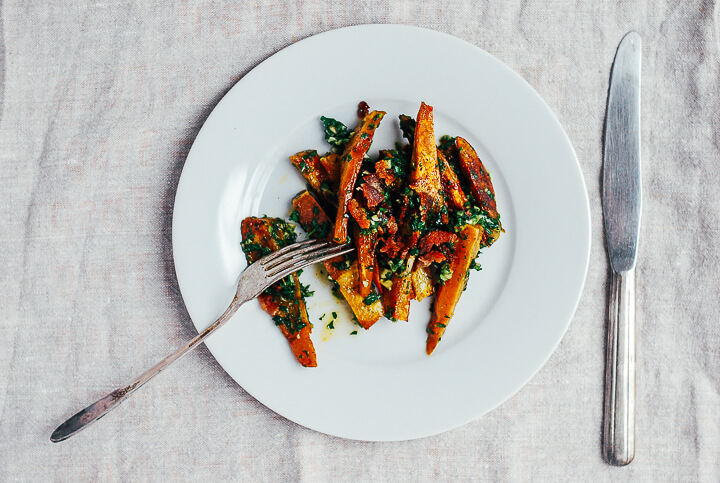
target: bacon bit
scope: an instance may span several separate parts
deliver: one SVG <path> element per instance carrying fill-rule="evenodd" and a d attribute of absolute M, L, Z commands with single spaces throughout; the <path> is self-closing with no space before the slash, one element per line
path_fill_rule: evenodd
<path fill-rule="evenodd" d="M 423 255 L 419 255 L 421 259 L 426 260 L 431 263 L 438 263 L 443 262 L 448 259 L 447 258 L 446 256 L 439 252 L 433 251 L 432 252 L 428 252 Z"/>
<path fill-rule="evenodd" d="M 409 208 L 409 202 L 408 197 L 403 195 L 402 200 L 402 201 L 399 212 L 397 214 L 397 221 L 398 225 L 402 225 Z"/>
<path fill-rule="evenodd" d="M 397 232 L 399 228 L 397 223 L 394 217 L 390 216 L 386 224 L 385 229 L 386 233 L 390 234 L 391 235 L 395 235 Z"/>
<path fill-rule="evenodd" d="M 378 177 L 384 181 L 387 186 L 393 186 L 397 182 L 397 178 L 394 173 L 390 164 L 390 160 L 384 159 L 379 160 L 375 165 L 375 170 Z"/>
<path fill-rule="evenodd" d="M 434 246 L 449 242 L 455 243 L 458 238 L 454 233 L 438 230 L 433 230 L 423 237 L 419 244 L 419 253 L 421 254 L 429 252 L 432 248 Z"/>
<path fill-rule="evenodd" d="M 419 232 L 413 232 L 410 237 L 404 245 L 404 247 L 400 255 L 402 259 L 403 258 L 407 258 L 410 249 L 414 248 L 417 244 L 420 235 Z"/>
<path fill-rule="evenodd" d="M 365 182 L 361 185 L 361 189 L 369 209 L 374 210 L 378 205 L 384 201 L 383 188 L 380 180 L 375 174 L 371 174 L 364 177 Z"/>
<path fill-rule="evenodd" d="M 405 244 L 396 237 L 385 239 L 383 245 L 379 249 L 380 252 L 384 253 L 391 258 L 396 258 L 398 253 L 405 248 Z"/>
<path fill-rule="evenodd" d="M 453 253 L 453 249 L 450 248 L 445 245 L 439 245 L 437 246 L 436 247 L 436 251 L 440 252 L 442 254 L 449 260 L 452 258 Z"/>

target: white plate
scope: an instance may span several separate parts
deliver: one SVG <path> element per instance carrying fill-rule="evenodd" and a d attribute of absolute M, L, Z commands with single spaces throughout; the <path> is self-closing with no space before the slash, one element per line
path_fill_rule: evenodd
<path fill-rule="evenodd" d="M 305 369 L 296 362 L 279 330 L 254 300 L 245 305 L 230 323 L 207 341 L 208 348 L 231 377 L 260 402 L 286 418 L 323 433 L 359 440 L 404 440 L 436 434 L 477 418 L 513 395 L 540 369 L 562 338 L 578 303 L 588 266 L 590 232 L 588 199 L 580 167 L 568 138 L 548 106 L 523 79 L 498 60 L 473 45 L 441 33 L 407 26 L 367 25 L 331 31 L 300 41 L 267 59 L 238 82 L 212 112 L 194 142 L 178 186 L 173 218 L 173 248 L 178 281 L 188 310 L 198 330 L 206 328 L 225 309 L 234 291 L 236 279 L 245 266 L 239 227 L 242 218 L 253 215 L 288 216 L 291 197 L 304 188 L 303 180 L 290 164 L 287 156 L 304 149 L 325 149 L 319 117 L 325 114 L 355 126 L 358 101 L 388 112 L 374 141 L 374 148 L 389 147 L 399 136 L 397 116 L 402 113 L 415 116 L 422 100 L 434 107 L 437 134 L 462 135 L 475 147 L 492 175 L 505 234 L 479 258 L 484 269 L 474 274 L 440 345 L 431 357 L 424 355 L 429 304 L 413 302 L 410 322 L 393 323 L 383 318 L 367 332 L 351 323 L 348 309 L 330 295 L 328 284 L 311 269 L 301 276 L 316 292 L 308 304 L 319 368 Z M 318 317 L 337 311 L 340 319 L 331 332 Z"/>

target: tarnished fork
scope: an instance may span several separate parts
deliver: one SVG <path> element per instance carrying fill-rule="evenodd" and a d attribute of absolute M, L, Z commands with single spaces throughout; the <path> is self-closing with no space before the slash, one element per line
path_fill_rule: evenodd
<path fill-rule="evenodd" d="M 290 245 L 265 256 L 248 266 L 239 278 L 235 295 L 230 305 L 214 323 L 189 342 L 145 372 L 127 386 L 117 389 L 79 412 L 60 425 L 53 433 L 50 438 L 52 442 L 59 442 L 68 438 L 102 417 L 116 407 L 134 392 L 169 365 L 179 359 L 197 346 L 228 321 L 241 305 L 261 294 L 266 288 L 283 278 L 307 266 L 351 252 L 353 248 L 348 245 L 337 245 L 327 242 L 312 240 L 308 240 Z"/>

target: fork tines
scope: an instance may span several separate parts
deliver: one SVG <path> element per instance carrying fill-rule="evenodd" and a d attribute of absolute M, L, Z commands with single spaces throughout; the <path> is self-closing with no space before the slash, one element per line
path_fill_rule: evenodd
<path fill-rule="evenodd" d="M 282 278 L 296 271 L 315 263 L 339 256 L 350 252 L 354 249 L 348 244 L 338 245 L 325 241 L 311 240 L 307 240 L 283 248 L 266 257 L 261 263 L 266 272 L 267 276 L 275 278 Z"/>

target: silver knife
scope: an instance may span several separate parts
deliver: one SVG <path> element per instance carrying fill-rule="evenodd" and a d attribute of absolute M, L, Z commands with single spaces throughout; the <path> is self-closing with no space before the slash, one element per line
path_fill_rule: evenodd
<path fill-rule="evenodd" d="M 634 458 L 635 440 L 635 269 L 641 212 L 641 144 L 640 121 L 641 39 L 640 34 L 631 31 L 625 35 L 619 45 L 613 66 L 606 115 L 603 172 L 603 209 L 605 232 L 610 265 L 610 285 L 607 336 L 604 407 L 603 454 L 610 464 L 621 466 L 629 464 Z"/>

